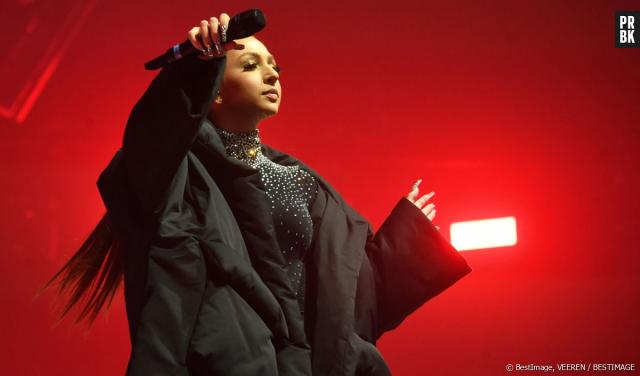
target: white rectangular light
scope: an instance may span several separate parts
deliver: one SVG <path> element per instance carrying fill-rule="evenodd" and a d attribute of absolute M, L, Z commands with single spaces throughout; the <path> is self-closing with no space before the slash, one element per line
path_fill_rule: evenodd
<path fill-rule="evenodd" d="M 451 243 L 458 251 L 499 247 L 512 246 L 517 243 L 517 233 L 515 217 L 503 217 L 498 218 L 458 222 L 452 223 L 450 227 L 450 233 Z"/>

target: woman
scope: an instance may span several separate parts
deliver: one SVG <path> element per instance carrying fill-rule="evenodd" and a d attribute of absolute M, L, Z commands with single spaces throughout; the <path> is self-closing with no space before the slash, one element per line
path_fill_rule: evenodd
<path fill-rule="evenodd" d="M 135 106 L 129 118 L 122 147 L 97 182 L 108 212 L 78 253 L 51 279 L 60 279 L 60 291 L 72 290 L 64 314 L 84 296 L 88 296 L 79 318 L 95 316 L 112 297 L 123 274 L 132 350 L 127 375 L 383 375 L 390 374 L 374 343 L 385 331 L 395 328 L 408 314 L 470 272 L 468 264 L 430 222 L 436 216 L 431 193 L 418 197 L 420 179 L 406 196 L 401 198 L 374 237 L 370 224 L 349 206 L 321 176 L 299 160 L 260 142 L 258 127 L 262 120 L 277 113 L 282 97 L 278 66 L 266 47 L 255 37 L 224 43 L 229 17 L 226 13 L 210 18 L 188 32 L 189 40 L 203 54 L 184 58 L 161 71 Z"/>

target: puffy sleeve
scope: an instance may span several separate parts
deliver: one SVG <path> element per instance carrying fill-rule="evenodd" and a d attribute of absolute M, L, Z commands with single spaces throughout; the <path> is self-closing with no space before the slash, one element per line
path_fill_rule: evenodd
<path fill-rule="evenodd" d="M 215 93 L 219 88 L 227 57 L 205 61 L 198 59 L 194 54 L 164 68 L 154 79 L 148 88 L 132 109 L 126 126 L 123 143 L 123 157 L 127 178 L 141 209 L 146 213 L 155 211 L 179 166 L 195 139 L 200 126 L 209 109 Z"/>
<path fill-rule="evenodd" d="M 453 246 L 444 238 L 422 211 L 403 196 L 375 234 L 369 232 L 365 250 L 371 262 L 374 274 L 377 306 L 377 338 L 383 333 L 396 327 L 410 314 L 426 302 L 449 287 L 472 270 L 465 260 Z"/>
<path fill-rule="evenodd" d="M 180 193 L 188 190 L 188 158 L 182 162 L 170 186 L 171 195 L 162 216 L 158 231 L 150 242 L 148 251 L 144 260 L 145 268 L 137 271 L 145 276 L 144 281 L 137 275 L 125 277 L 125 298 L 132 299 L 138 291 L 135 298 L 138 314 L 128 310 L 128 314 L 134 314 L 129 323 L 131 332 L 131 353 L 126 376 L 166 375 L 188 376 L 188 350 L 205 290 L 207 272 L 205 259 L 201 248 L 199 229 L 192 224 L 196 222 L 195 215 L 201 209 Z M 136 253 L 143 253 L 144 249 L 127 249 Z"/>
<path fill-rule="evenodd" d="M 182 195 L 187 191 L 189 164 L 188 152 L 210 107 L 214 93 L 218 90 L 226 62 L 226 58 L 203 61 L 194 56 L 189 56 L 164 68 L 154 79 L 132 110 L 126 126 L 122 148 L 100 178 L 98 184 L 110 216 L 128 244 L 125 254 L 125 294 L 132 346 L 127 375 L 142 375 L 159 374 L 188 375 L 186 360 L 189 340 L 195 324 L 206 282 L 206 264 L 192 223 L 199 208 L 193 207 Z"/>

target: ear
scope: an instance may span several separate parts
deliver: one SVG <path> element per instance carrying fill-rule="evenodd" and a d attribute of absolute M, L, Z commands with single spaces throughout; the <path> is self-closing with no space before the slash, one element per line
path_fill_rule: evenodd
<path fill-rule="evenodd" d="M 215 99 L 214 100 L 215 103 L 217 104 L 221 104 L 222 102 L 222 98 L 220 94 L 220 91 L 218 91 Z"/>

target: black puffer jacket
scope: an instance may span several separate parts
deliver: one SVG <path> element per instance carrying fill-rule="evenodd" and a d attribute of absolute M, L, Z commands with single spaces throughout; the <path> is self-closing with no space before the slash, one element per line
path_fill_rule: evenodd
<path fill-rule="evenodd" d="M 125 246 L 125 295 L 132 350 L 127 375 L 385 375 L 390 372 L 374 344 L 383 332 L 395 328 L 407 315 L 471 271 L 466 262 L 413 203 L 402 197 L 375 235 L 367 221 L 351 208 L 321 176 L 297 159 L 263 144 L 263 154 L 281 165 L 298 165 L 316 177 L 320 188 L 310 211 L 315 229 L 307 263 L 307 316 L 302 318 L 286 273 L 258 171 L 226 155 L 223 143 L 206 116 L 226 65 L 225 58 L 205 62 L 191 56 L 161 71 L 133 109 L 126 128 L 123 146 L 99 178 L 98 185 L 113 226 Z"/>

